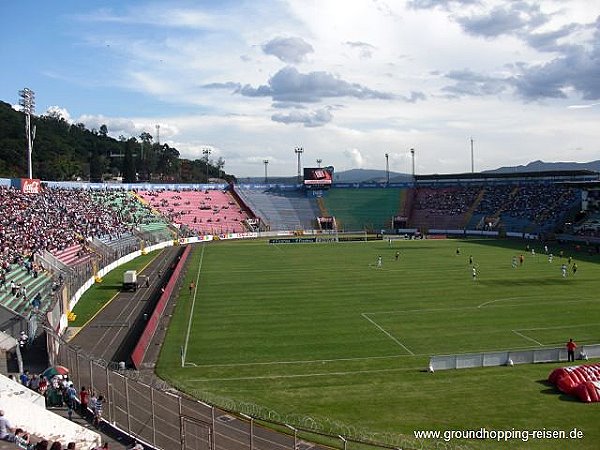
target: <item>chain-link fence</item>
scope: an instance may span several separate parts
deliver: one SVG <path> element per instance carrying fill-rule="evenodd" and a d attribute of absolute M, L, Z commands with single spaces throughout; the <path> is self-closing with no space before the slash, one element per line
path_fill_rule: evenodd
<path fill-rule="evenodd" d="M 158 449 L 207 450 L 275 450 L 291 449 L 302 450 L 334 448 L 348 450 L 364 450 L 408 448 L 400 443 L 393 445 L 376 443 L 354 436 L 350 429 L 347 436 L 333 434 L 322 431 L 316 422 L 306 421 L 307 427 L 294 426 L 275 420 L 247 415 L 242 412 L 215 407 L 190 397 L 174 389 L 165 382 L 149 374 L 120 368 L 117 363 L 100 360 L 71 346 L 47 328 L 48 346 L 55 354 L 52 363 L 69 367 L 71 380 L 79 387 L 85 386 L 88 391 L 104 397 L 103 418 L 105 422 Z"/>

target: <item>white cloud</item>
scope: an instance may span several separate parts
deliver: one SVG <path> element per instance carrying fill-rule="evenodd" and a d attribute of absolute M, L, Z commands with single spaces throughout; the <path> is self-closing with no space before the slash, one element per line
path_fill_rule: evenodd
<path fill-rule="evenodd" d="M 286 63 L 300 63 L 305 59 L 306 55 L 314 51 L 313 47 L 303 39 L 299 37 L 276 37 L 261 46 L 265 54 L 274 55 L 282 61 Z"/>
<path fill-rule="evenodd" d="M 351 148 L 353 149 L 348 149 L 344 151 L 344 155 L 351 160 L 352 165 L 358 168 L 362 168 L 364 163 L 364 158 L 359 149 L 355 148 Z"/>
<path fill-rule="evenodd" d="M 109 1 L 103 10 L 82 3 L 43 19 L 56 21 L 66 31 L 48 36 L 41 30 L 31 29 L 31 38 L 44 54 L 31 59 L 32 72 L 40 75 L 29 84 L 36 90 L 39 111 L 58 104 L 55 111 L 94 129 L 106 124 L 112 136 L 138 136 L 143 130 L 155 135 L 155 124 L 161 124 L 161 140 L 177 148 L 183 157 L 200 158 L 202 149 L 210 145 L 214 157 L 224 157 L 227 171 L 242 176 L 263 174 L 262 159 L 269 157 L 269 175 L 295 174 L 294 146 L 304 146 L 306 162 L 319 158 L 340 170 L 356 167 L 384 167 L 384 154 L 388 151 L 392 170 L 410 171 L 409 148 L 415 147 L 418 173 L 466 171 L 470 168 L 468 138 L 475 137 L 476 169 L 571 155 L 574 159 L 597 159 L 599 130 L 594 112 L 600 90 L 597 75 L 600 3 L 583 0 L 560 1 L 456 0 L 410 0 L 405 2 L 324 0 L 242 1 L 232 3 L 206 2 L 201 5 L 142 1 L 134 5 Z M 5 99 L 13 99 L 23 79 L 16 64 L 2 69 L 0 91 Z M 7 57 L 23 53 L 18 40 L 4 39 Z"/>
<path fill-rule="evenodd" d="M 72 123 L 71 117 L 69 111 L 65 108 L 57 106 L 52 106 L 48 107 L 45 114 L 48 115 L 62 118 L 63 119 L 68 123 Z"/>

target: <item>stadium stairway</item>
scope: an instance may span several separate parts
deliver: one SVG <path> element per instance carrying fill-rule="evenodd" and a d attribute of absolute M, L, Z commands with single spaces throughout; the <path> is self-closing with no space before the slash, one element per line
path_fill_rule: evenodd
<path fill-rule="evenodd" d="M 93 253 L 85 249 L 82 244 L 76 244 L 61 250 L 52 252 L 54 256 L 66 265 L 71 267 L 77 265 L 90 261 L 93 257 Z"/>
<path fill-rule="evenodd" d="M 40 273 L 36 279 L 27 272 L 22 266 L 12 265 L 10 271 L 6 275 L 7 284 L 5 289 L 0 291 L 0 304 L 12 311 L 26 317 L 31 309 L 31 301 L 38 292 L 42 294 L 42 305 L 40 309 L 43 310 L 48 307 L 51 299 L 47 294 L 51 281 L 50 277 L 44 273 Z M 11 294 L 10 285 L 11 280 L 26 287 L 27 291 L 27 297 L 25 300 L 22 295 L 18 297 Z"/>
<path fill-rule="evenodd" d="M 474 212 L 478 207 L 485 194 L 485 188 L 482 188 L 478 194 L 475 200 L 471 205 L 465 215 L 464 220 L 462 226 L 462 228 L 467 228 L 469 225 L 473 216 Z"/>

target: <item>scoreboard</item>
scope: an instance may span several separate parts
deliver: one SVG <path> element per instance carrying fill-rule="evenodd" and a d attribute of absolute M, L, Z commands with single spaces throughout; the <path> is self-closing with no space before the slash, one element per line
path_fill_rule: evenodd
<path fill-rule="evenodd" d="M 304 185 L 309 188 L 315 188 L 320 189 L 328 187 L 332 184 L 333 180 L 333 176 L 334 168 L 330 166 L 331 167 L 319 168 L 304 168 Z"/>

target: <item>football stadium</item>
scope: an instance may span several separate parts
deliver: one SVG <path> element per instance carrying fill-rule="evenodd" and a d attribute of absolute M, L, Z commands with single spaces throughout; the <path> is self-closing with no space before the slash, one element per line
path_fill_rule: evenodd
<path fill-rule="evenodd" d="M 7 343 L 6 371 L 18 373 L 37 366 L 64 369 L 72 382 L 105 399 L 100 423 L 150 448 L 221 449 L 250 448 L 505 448 L 565 448 L 594 448 L 597 438 L 598 373 L 593 359 L 600 357 L 598 286 L 600 239 L 596 238 L 600 212 L 598 174 L 586 171 L 510 174 L 421 175 L 406 183 L 334 183 L 332 168 L 305 168 L 301 183 L 117 184 L 54 182 L 31 179 L 5 179 L 0 190 L 4 210 L 2 306 Z M 585 366 L 570 386 L 548 379 L 555 368 Z M 574 362 L 567 361 L 569 338 L 575 340 Z M 45 392 L 46 402 L 59 402 L 51 385 Z M 20 345 L 21 331 L 29 338 Z"/>
<path fill-rule="evenodd" d="M 299 0 L 36 2 L 2 2 L 0 93 L 0 450 L 393 450 L 600 449 L 600 8 L 599 0 Z"/>

